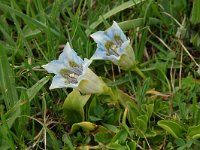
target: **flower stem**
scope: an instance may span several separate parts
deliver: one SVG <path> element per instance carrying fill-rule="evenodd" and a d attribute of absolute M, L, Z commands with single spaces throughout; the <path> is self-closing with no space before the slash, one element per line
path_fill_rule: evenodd
<path fill-rule="evenodd" d="M 132 71 L 134 71 L 144 79 L 146 79 L 146 77 L 140 69 L 136 66 L 135 65 L 132 69 Z"/>

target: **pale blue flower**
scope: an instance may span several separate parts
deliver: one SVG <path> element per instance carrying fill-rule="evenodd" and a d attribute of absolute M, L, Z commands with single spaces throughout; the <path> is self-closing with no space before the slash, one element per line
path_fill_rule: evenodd
<path fill-rule="evenodd" d="M 51 83 L 50 89 L 61 88 L 66 88 L 68 87 L 80 90 L 81 92 L 88 93 L 101 93 L 103 90 L 104 86 L 106 86 L 104 82 L 97 77 L 97 75 L 88 68 L 92 61 L 85 58 L 84 60 L 81 59 L 74 50 L 70 47 L 69 43 L 67 43 L 63 51 L 60 55 L 58 60 L 54 60 L 47 64 L 42 66 L 45 69 L 50 73 L 54 73 L 55 75 L 53 78 L 52 85 Z"/>
<path fill-rule="evenodd" d="M 97 48 L 94 54 L 91 59 L 94 60 L 109 60 L 111 61 L 115 64 L 120 66 L 124 69 L 127 69 L 134 66 L 135 64 L 135 57 L 134 52 L 131 46 L 130 45 L 130 40 L 128 39 L 127 38 L 121 29 L 115 21 L 114 21 L 112 26 L 105 31 L 98 31 L 92 34 L 91 36 L 97 44 Z"/>

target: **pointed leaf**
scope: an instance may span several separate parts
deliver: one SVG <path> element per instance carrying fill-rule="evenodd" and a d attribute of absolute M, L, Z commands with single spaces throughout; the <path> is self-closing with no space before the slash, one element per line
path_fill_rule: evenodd
<path fill-rule="evenodd" d="M 136 122 L 136 118 L 141 115 L 139 111 L 136 106 L 132 105 L 132 103 L 127 103 L 128 105 L 127 104 L 128 112 L 128 119 L 131 125 L 132 124 Z"/>
<path fill-rule="evenodd" d="M 45 77 L 40 80 L 30 88 L 27 90 L 27 94 L 30 102 L 33 98 L 34 98 L 41 88 L 48 82 L 49 78 L 47 77 Z"/>
<path fill-rule="evenodd" d="M 111 144 L 107 145 L 107 149 L 112 150 L 128 150 L 127 146 L 124 146 L 117 143 L 109 143 Z"/>
<path fill-rule="evenodd" d="M 121 130 L 113 137 L 112 142 L 117 142 L 117 141 L 121 143 L 122 141 L 122 143 L 125 142 L 128 136 L 128 132 L 124 129 Z"/>
<path fill-rule="evenodd" d="M 143 25 L 145 20 L 145 18 L 136 18 L 138 19 L 128 20 L 124 21 L 119 23 L 119 25 L 123 30 L 127 30 L 139 27 Z M 149 24 L 158 24 L 160 22 L 159 19 L 153 18 L 149 18 Z"/>
<path fill-rule="evenodd" d="M 148 129 L 145 134 L 146 137 L 148 138 L 155 137 L 157 134 L 155 131 L 151 130 Z"/>
<path fill-rule="evenodd" d="M 199 8 L 200 4 L 200 0 L 194 0 L 193 3 L 193 8 L 192 9 L 190 21 L 194 24 L 200 23 L 200 9 Z"/>
<path fill-rule="evenodd" d="M 137 143 L 134 141 L 130 141 L 129 143 L 128 141 L 128 145 L 130 149 L 131 150 L 136 150 L 137 146 Z"/>
<path fill-rule="evenodd" d="M 79 123 L 75 123 L 73 124 L 71 129 L 71 133 L 75 133 L 76 132 L 81 128 L 83 131 L 88 132 L 95 131 L 96 132 L 100 131 L 98 132 L 102 131 L 100 132 L 107 132 L 108 131 L 105 127 L 98 125 L 88 122 L 81 122 Z"/>
<path fill-rule="evenodd" d="M 193 126 L 188 128 L 188 132 L 187 135 L 192 138 L 195 139 L 199 139 L 200 137 L 200 125 L 196 125 L 198 126 Z"/>
<path fill-rule="evenodd" d="M 70 150 L 75 150 L 75 148 L 74 148 L 71 140 L 68 134 L 67 133 L 63 135 L 62 140 L 64 143 L 68 145 L 69 149 Z"/>
<path fill-rule="evenodd" d="M 183 127 L 177 123 L 173 121 L 169 120 L 159 120 L 157 124 L 162 128 L 172 135 L 173 137 L 178 138 L 182 136 L 183 131 Z"/>
<path fill-rule="evenodd" d="M 63 105 L 63 109 L 65 120 L 66 118 L 67 123 L 72 124 L 78 122 L 80 122 L 84 120 L 84 110 L 83 108 L 89 99 L 91 95 L 81 95 L 79 91 L 75 90 L 73 90 L 67 97 Z"/>
<path fill-rule="evenodd" d="M 142 116 L 138 116 L 136 119 L 136 123 L 135 121 L 137 128 L 138 129 L 140 130 L 139 134 L 141 132 L 145 133 L 147 129 L 148 117 L 147 115 L 141 115 Z"/>
<path fill-rule="evenodd" d="M 96 133 L 94 138 L 96 142 L 100 143 L 107 144 L 111 141 L 112 137 L 112 135 L 108 132 L 98 132 L 97 135 Z"/>
<path fill-rule="evenodd" d="M 0 88 L 3 95 L 4 101 L 5 104 L 7 109 L 8 109 L 14 106 L 17 101 L 18 101 L 18 97 L 15 85 L 15 78 L 13 70 L 10 67 L 6 53 L 6 50 L 3 45 L 0 44 Z"/>

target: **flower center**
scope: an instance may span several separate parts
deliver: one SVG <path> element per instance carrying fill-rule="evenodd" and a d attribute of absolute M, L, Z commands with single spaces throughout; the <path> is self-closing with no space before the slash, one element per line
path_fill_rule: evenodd
<path fill-rule="evenodd" d="M 81 75 L 83 70 L 82 66 L 76 65 L 78 66 L 74 66 L 74 68 L 72 65 L 70 69 L 64 69 L 60 70 L 60 74 L 65 78 L 66 78 L 68 82 L 75 84 L 79 83 L 78 82 L 78 80 L 77 80 L 80 75 Z"/>
<path fill-rule="evenodd" d="M 105 43 L 105 47 L 107 51 L 107 55 L 114 55 L 118 57 L 119 56 L 121 55 L 118 53 L 118 51 L 121 46 L 123 42 L 120 36 L 116 35 L 115 34 L 113 41 L 108 41 Z"/>
<path fill-rule="evenodd" d="M 123 42 L 120 36 L 116 35 L 114 35 L 114 40 L 117 46 L 118 45 L 120 48 Z"/>

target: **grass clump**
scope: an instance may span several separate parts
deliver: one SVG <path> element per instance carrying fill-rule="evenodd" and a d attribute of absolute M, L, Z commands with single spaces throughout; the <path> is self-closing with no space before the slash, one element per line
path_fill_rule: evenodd
<path fill-rule="evenodd" d="M 24 1 L 0 0 L 0 7 L 0 117 L 0 149 L 74 149 L 114 149 L 118 150 L 127 149 L 199 149 L 200 121 L 200 109 L 199 105 L 200 95 L 200 62 L 199 13 L 196 4 L 200 1 L 178 0 L 152 0 L 108 1 L 104 0 L 98 1 L 87 0 L 83 1 L 61 0 L 57 1 L 45 0 Z M 129 70 L 122 70 L 108 61 L 94 61 L 90 67 L 112 89 L 114 96 L 120 95 L 120 102 L 112 101 L 108 95 L 84 95 L 73 93 L 71 89 L 64 89 L 49 90 L 50 83 L 53 78 L 41 66 L 57 58 L 68 41 L 73 48 L 81 58 L 89 58 L 95 53 L 96 43 L 90 38 L 90 34 L 100 30 L 104 31 L 111 26 L 114 19 L 129 38 L 134 51 L 138 67 L 147 78 L 141 78 L 138 74 Z M 73 107 L 69 107 L 69 103 L 64 100 L 69 94 L 75 102 L 80 99 L 80 103 L 72 103 Z M 73 121 L 74 117 L 79 121 Z M 71 115 L 70 122 L 68 119 Z"/>

